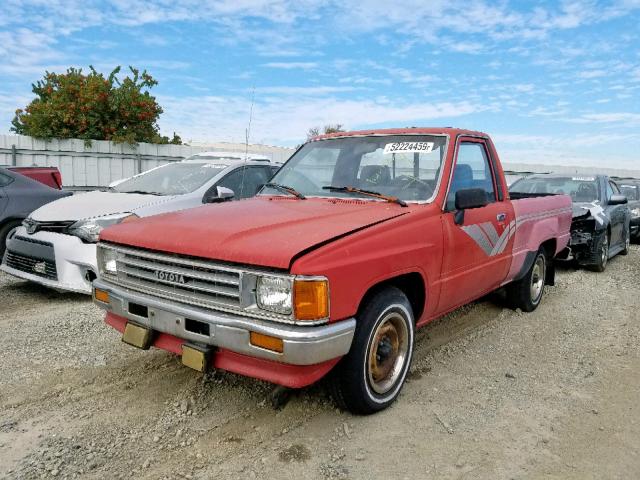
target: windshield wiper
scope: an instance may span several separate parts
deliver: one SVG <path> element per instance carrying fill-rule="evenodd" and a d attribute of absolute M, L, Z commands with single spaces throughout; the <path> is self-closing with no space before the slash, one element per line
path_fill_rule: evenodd
<path fill-rule="evenodd" d="M 294 189 L 294 188 L 276 183 L 267 183 L 263 186 L 275 189 L 279 191 L 287 193 L 296 197 L 303 200 L 307 198 L 302 194 Z"/>
<path fill-rule="evenodd" d="M 122 193 L 139 194 L 154 195 L 158 196 L 162 196 L 163 194 L 158 192 L 154 192 L 139 190 L 123 191 L 125 192 L 118 191 L 114 189 L 117 193 Z"/>
<path fill-rule="evenodd" d="M 323 186 L 322 189 L 332 191 L 352 193 L 362 194 L 368 196 L 384 200 L 390 202 L 399 204 L 403 207 L 407 207 L 409 205 L 404 201 L 397 197 L 385 195 L 374 191 L 366 190 L 351 186 Z"/>

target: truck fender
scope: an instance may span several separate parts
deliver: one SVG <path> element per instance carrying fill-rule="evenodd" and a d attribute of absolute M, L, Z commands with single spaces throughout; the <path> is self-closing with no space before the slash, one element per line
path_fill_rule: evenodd
<path fill-rule="evenodd" d="M 514 282 L 523 279 L 533 265 L 539 250 L 529 251 L 526 253 L 524 261 L 519 272 L 513 279 Z M 553 261 L 553 258 L 556 252 L 554 252 L 547 248 L 547 259 L 548 261 L 545 279 L 545 283 L 552 286 L 555 285 L 555 265 Z M 550 239 L 542 243 L 541 248 L 548 244 L 554 239 Z"/>

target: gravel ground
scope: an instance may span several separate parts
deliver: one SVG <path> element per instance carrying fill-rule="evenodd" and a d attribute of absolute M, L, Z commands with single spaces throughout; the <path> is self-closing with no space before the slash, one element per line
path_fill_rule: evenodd
<path fill-rule="evenodd" d="M 283 408 L 275 411 L 270 402 L 272 385 L 222 372 L 212 372 L 204 376 L 182 366 L 176 357 L 158 350 L 140 351 L 120 343 L 117 333 L 103 324 L 101 312 L 84 296 L 57 293 L 0 274 L 0 464 L 0 478 L 168 478 L 369 479 L 373 478 L 444 479 L 636 479 L 640 470 L 640 324 L 640 247 L 634 246 L 629 257 L 616 257 L 602 275 L 563 266 L 556 286 L 548 289 L 540 309 L 530 315 L 502 308 L 498 302 L 480 301 L 451 314 L 419 331 L 412 371 L 401 396 L 389 410 L 366 418 L 338 411 L 321 384 L 295 393 Z"/>

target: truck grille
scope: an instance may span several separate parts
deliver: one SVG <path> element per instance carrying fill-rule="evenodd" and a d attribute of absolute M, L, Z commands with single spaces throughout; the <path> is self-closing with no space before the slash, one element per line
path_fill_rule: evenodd
<path fill-rule="evenodd" d="M 45 278 L 53 280 L 57 280 L 57 269 L 54 261 L 31 257 L 13 252 L 7 250 L 5 262 L 7 266 L 27 273 L 36 275 Z"/>
<path fill-rule="evenodd" d="M 166 299 L 170 299 L 193 305 L 211 308 L 236 309 L 241 307 L 240 285 L 241 279 L 241 271 L 204 261 L 128 248 L 115 247 L 114 249 L 119 253 L 117 264 L 118 276 L 104 275 L 105 280 L 127 288 Z"/>

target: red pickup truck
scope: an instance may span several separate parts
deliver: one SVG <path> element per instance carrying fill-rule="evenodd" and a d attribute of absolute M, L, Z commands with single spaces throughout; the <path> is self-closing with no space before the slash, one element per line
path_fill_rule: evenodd
<path fill-rule="evenodd" d="M 60 172 L 57 167 L 6 167 L 7 169 L 17 173 L 19 173 L 30 178 L 53 188 L 60 190 L 62 189 L 62 177 Z"/>
<path fill-rule="evenodd" d="M 303 145 L 254 199 L 160 215 L 104 229 L 98 249 L 99 277 L 94 283 L 94 300 L 107 311 L 105 322 L 121 332 L 123 341 L 140 348 L 158 347 L 182 356 L 182 363 L 200 371 L 214 367 L 295 388 L 307 386 L 330 373 L 336 402 L 354 412 L 368 414 L 385 408 L 396 399 L 404 383 L 412 358 L 415 330 L 442 315 L 503 286 L 513 306 L 529 312 L 539 305 L 546 285 L 554 282 L 553 258 L 568 244 L 572 214 L 571 199 L 565 195 L 511 199 L 496 150 L 487 134 L 451 128 L 433 129 L 413 128 L 342 133 L 318 137 Z"/>

